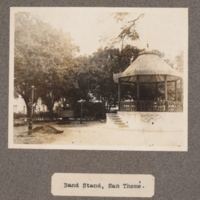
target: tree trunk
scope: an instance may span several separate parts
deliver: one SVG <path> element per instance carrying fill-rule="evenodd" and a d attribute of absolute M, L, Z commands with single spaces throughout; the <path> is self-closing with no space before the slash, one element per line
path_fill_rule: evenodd
<path fill-rule="evenodd" d="M 54 101 L 46 103 L 47 107 L 49 111 L 50 115 L 49 118 L 50 116 L 50 120 L 53 120 L 54 115 L 52 114 L 54 114 L 53 109 L 54 105 Z"/>
<path fill-rule="evenodd" d="M 50 120 L 53 120 L 53 116 L 54 118 L 53 113 L 53 108 L 52 108 L 48 111 L 50 111 Z"/>
<path fill-rule="evenodd" d="M 21 95 L 25 103 L 27 112 L 27 117 L 31 116 L 30 115 L 30 110 L 29 101 L 29 97 L 28 96 L 24 96 L 23 94 L 23 96 Z"/>
<path fill-rule="evenodd" d="M 103 99 L 102 104 L 102 108 L 103 106 L 102 111 L 102 119 L 105 119 L 106 118 L 105 105 L 105 101 Z"/>

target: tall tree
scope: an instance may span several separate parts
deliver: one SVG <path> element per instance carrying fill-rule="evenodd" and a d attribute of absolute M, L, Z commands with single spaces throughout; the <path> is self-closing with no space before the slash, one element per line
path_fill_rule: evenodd
<path fill-rule="evenodd" d="M 88 79 L 88 89 L 97 99 L 102 101 L 106 105 L 109 110 L 112 106 L 117 104 L 117 86 L 113 80 L 113 74 L 121 72 L 125 70 L 137 57 L 140 50 L 136 47 L 131 44 L 124 44 L 128 41 L 131 42 L 139 39 L 139 33 L 135 30 L 136 23 L 140 18 L 144 16 L 144 14 L 140 14 L 137 18 L 129 20 L 126 25 L 121 27 L 121 31 L 119 33 L 117 37 L 115 35 L 110 41 L 110 43 L 107 42 L 108 39 L 109 38 L 103 37 L 99 40 L 102 42 L 106 42 L 108 44 L 105 48 L 100 49 L 96 52 L 90 57 L 88 66 L 83 74 L 84 74 L 85 79 Z M 115 22 L 123 21 L 126 16 L 130 17 L 130 13 L 114 13 L 113 15 Z M 119 50 L 119 45 L 117 44 L 121 44 Z"/>
<path fill-rule="evenodd" d="M 74 64 L 74 58 L 73 60 L 74 52 L 79 49 L 72 43 L 72 39 L 69 34 L 59 30 L 59 31 L 53 28 L 48 24 L 43 22 L 30 14 L 26 12 L 20 12 L 15 14 L 15 54 L 14 61 L 15 91 L 22 96 L 26 104 L 27 108 L 30 101 L 31 86 L 33 85 L 36 87 L 35 96 L 35 100 L 40 96 L 44 102 L 47 106 L 50 112 L 52 112 L 54 104 L 62 95 L 61 86 L 63 85 L 62 81 L 64 76 Z"/>
<path fill-rule="evenodd" d="M 71 104 L 70 105 L 73 109 L 74 107 L 75 106 L 77 101 L 81 99 L 87 100 L 87 101 L 91 99 L 89 85 L 93 78 L 89 73 L 89 58 L 91 57 L 85 56 L 80 56 L 75 58 L 75 63 L 73 69 L 72 67 L 68 73 L 65 73 L 64 80 L 64 85 L 68 85 L 69 86 L 62 89 L 66 92 L 64 92 L 64 97 L 66 101 L 67 104 Z"/>
<path fill-rule="evenodd" d="M 90 97 L 97 98 L 95 99 L 102 101 L 106 105 L 108 110 L 113 106 L 117 105 L 117 86 L 113 80 L 113 74 L 121 72 L 130 65 L 130 61 L 132 57 L 132 61 L 136 59 L 138 55 L 139 50 L 135 47 L 128 45 L 121 51 L 121 50 L 117 48 L 110 48 L 100 49 L 91 56 L 87 58 L 85 58 L 85 62 L 81 61 L 79 65 L 80 69 L 78 71 L 77 78 L 79 85 L 79 90 L 81 90 L 83 96 L 83 91 L 85 91 L 85 94 L 91 94 L 91 96 L 88 96 L 88 101 Z M 85 95 L 85 100 L 87 98 Z"/>

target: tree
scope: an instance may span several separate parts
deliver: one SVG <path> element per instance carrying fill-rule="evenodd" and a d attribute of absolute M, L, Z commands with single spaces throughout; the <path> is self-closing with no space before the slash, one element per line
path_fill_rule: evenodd
<path fill-rule="evenodd" d="M 65 69 L 63 72 L 62 77 L 62 85 L 59 86 L 59 87 L 62 92 L 63 98 L 63 102 L 64 104 L 68 104 L 71 108 L 74 108 L 78 100 L 83 99 L 87 100 L 91 99 L 90 94 L 88 93 L 90 93 L 88 85 L 89 85 L 89 79 L 93 78 L 90 76 L 88 76 L 87 69 L 88 71 L 89 61 L 89 57 L 85 56 L 74 57 L 74 63 L 73 67 Z"/>
<path fill-rule="evenodd" d="M 144 17 L 144 14 L 140 14 L 137 18 L 127 21 L 126 24 L 121 26 L 121 30 L 118 35 L 117 37 L 112 37 L 114 38 L 109 39 L 106 37 L 102 37 L 101 35 L 100 42 L 108 43 L 106 48 L 113 48 L 117 46 L 120 44 L 121 51 L 126 45 L 129 45 L 133 43 L 131 42 L 137 40 L 140 38 L 139 34 L 136 29 L 136 23 L 140 18 Z M 120 22 L 124 21 L 124 19 L 128 16 L 129 18 L 133 18 L 132 17 L 130 13 L 122 12 L 118 12 L 116 13 L 112 13 L 112 15 L 114 19 L 117 23 Z"/>
<path fill-rule="evenodd" d="M 140 50 L 136 47 L 132 45 L 125 45 L 125 40 L 130 41 L 139 39 L 139 35 L 135 28 L 136 22 L 140 18 L 145 14 L 140 14 L 136 19 L 128 21 L 126 26 L 121 27 L 121 30 L 117 37 L 114 37 L 108 45 L 104 48 L 100 49 L 96 52 L 88 59 L 87 64 L 80 64 L 84 70 L 80 70 L 78 76 L 78 82 L 82 82 L 80 87 L 82 91 L 88 91 L 85 93 L 91 93 L 93 97 L 103 102 L 104 105 L 107 105 L 108 110 L 113 106 L 117 105 L 117 86 L 113 80 L 113 74 L 118 73 L 123 71 L 136 59 L 138 55 Z M 116 21 L 122 21 L 125 16 L 129 16 L 129 13 L 115 13 L 113 16 Z M 107 38 L 103 37 L 99 40 L 107 43 Z M 116 47 L 118 43 L 122 43 L 120 49 Z"/>
<path fill-rule="evenodd" d="M 77 46 L 73 45 L 72 40 L 69 34 L 59 30 L 59 31 L 53 28 L 48 24 L 43 22 L 30 14 L 26 12 L 19 12 L 15 14 L 15 44 L 14 71 L 15 83 L 14 81 L 15 90 L 18 94 L 22 96 L 26 104 L 27 108 L 30 101 L 31 93 L 31 87 L 33 84 L 36 88 L 34 102 L 40 96 L 44 102 L 47 106 L 50 112 L 52 112 L 55 101 L 62 97 L 63 81 L 64 76 L 70 71 L 69 69 L 73 67 L 74 63 L 74 58 L 73 60 L 74 53 L 78 50 Z"/>
<path fill-rule="evenodd" d="M 130 61 L 132 57 L 132 61 L 136 59 L 138 55 L 139 50 L 135 47 L 128 45 L 121 51 L 121 50 L 117 48 L 102 48 L 95 52 L 94 52 L 92 56 L 83 58 L 79 58 L 79 63 L 77 68 L 76 79 L 78 83 L 79 87 L 78 92 L 79 90 L 79 98 L 83 98 L 87 100 L 94 98 L 100 101 L 102 101 L 108 110 L 113 106 L 117 105 L 117 86 L 113 80 L 113 74 L 121 72 L 130 65 Z"/>
<path fill-rule="evenodd" d="M 173 68 L 174 67 L 174 63 L 169 59 L 165 59 L 165 61 L 169 66 Z"/>
<path fill-rule="evenodd" d="M 125 26 L 120 29 L 122 29 L 118 36 L 116 40 L 118 41 L 116 42 L 121 42 L 121 49 L 123 49 L 124 45 L 124 41 L 126 38 L 132 41 L 134 40 L 138 40 L 139 39 L 139 35 L 135 28 L 136 22 L 138 19 L 139 21 L 139 18 L 144 16 L 144 14 L 139 15 L 136 19 L 135 19 L 128 22 L 128 25 L 125 25 Z"/>
<path fill-rule="evenodd" d="M 183 72 L 184 60 L 184 54 L 182 50 L 180 53 L 179 51 L 179 54 L 175 57 L 175 61 L 176 69 L 181 72 Z"/>

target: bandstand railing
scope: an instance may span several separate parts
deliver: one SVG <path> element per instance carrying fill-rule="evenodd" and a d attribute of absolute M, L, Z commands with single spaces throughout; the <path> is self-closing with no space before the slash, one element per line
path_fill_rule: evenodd
<path fill-rule="evenodd" d="M 182 112 L 183 110 L 183 106 L 182 102 L 174 101 L 168 101 L 168 111 L 171 112 Z"/>
<path fill-rule="evenodd" d="M 166 111 L 166 106 L 165 101 L 139 101 L 137 105 L 138 105 L 138 111 L 142 111 L 153 112 L 153 111 L 158 112 L 162 112 Z"/>
<path fill-rule="evenodd" d="M 183 111 L 182 102 L 174 101 L 138 101 L 121 101 L 120 104 L 120 111 L 135 111 L 152 112 L 179 112 Z"/>
<path fill-rule="evenodd" d="M 137 111 L 137 101 L 121 101 L 120 104 L 120 111 Z"/>

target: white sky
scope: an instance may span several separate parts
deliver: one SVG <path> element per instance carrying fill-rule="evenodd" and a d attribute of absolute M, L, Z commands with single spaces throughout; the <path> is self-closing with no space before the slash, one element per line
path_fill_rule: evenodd
<path fill-rule="evenodd" d="M 117 23 L 113 18 L 111 14 L 113 12 L 127 12 L 131 13 L 129 17 L 125 18 L 123 23 L 127 25 L 127 22 L 136 18 L 141 14 L 144 13 L 144 17 L 137 20 L 136 29 L 140 36 L 140 40 L 131 42 L 133 45 L 142 48 L 146 48 L 148 41 L 150 49 L 156 49 L 165 53 L 165 58 L 173 59 L 182 49 L 187 56 L 188 42 L 188 12 L 187 8 L 82 8 L 45 8 L 14 8 L 14 12 L 23 11 L 29 11 L 54 27 L 65 30 L 63 31 L 69 32 L 74 40 L 74 43 L 80 47 L 80 54 L 91 54 L 95 51 L 104 44 L 99 42 L 100 36 L 105 36 L 110 38 L 114 38 L 118 36 L 122 23 Z"/>

